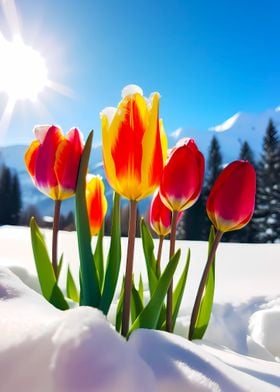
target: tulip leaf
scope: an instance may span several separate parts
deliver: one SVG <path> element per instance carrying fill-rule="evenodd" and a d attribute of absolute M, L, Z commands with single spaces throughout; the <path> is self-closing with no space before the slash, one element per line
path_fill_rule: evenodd
<path fill-rule="evenodd" d="M 36 268 L 39 281 L 42 293 L 45 298 L 53 305 L 61 310 L 65 310 L 69 308 L 69 307 L 60 289 L 57 284 L 57 282 L 52 265 L 45 242 L 44 238 L 39 229 L 37 225 L 34 217 L 32 217 L 30 222 L 31 236 L 32 245 Z"/>
<path fill-rule="evenodd" d="M 141 233 L 142 243 L 146 264 L 149 286 L 150 292 L 151 296 L 152 296 L 157 286 L 158 280 L 156 270 L 156 260 L 154 254 L 154 244 L 153 239 L 144 219 L 142 217 L 141 222 Z"/>
<path fill-rule="evenodd" d="M 132 324 L 138 316 L 142 311 L 144 307 L 141 297 L 135 286 L 134 281 L 133 282 L 132 286 L 131 303 L 131 316 Z"/>
<path fill-rule="evenodd" d="M 58 268 L 57 273 L 58 273 L 57 280 L 59 279 L 63 263 L 63 255 L 64 257 L 63 253 L 62 253 L 59 260 L 58 264 Z"/>
<path fill-rule="evenodd" d="M 174 329 L 177 317 L 181 303 L 183 296 L 186 284 L 188 273 L 190 261 L 190 249 L 188 249 L 187 258 L 186 263 L 181 276 L 177 284 L 173 294 L 173 299 L 172 320 L 172 330 Z"/>
<path fill-rule="evenodd" d="M 180 256 L 180 249 L 175 254 L 170 260 L 160 278 L 158 281 L 158 284 L 150 300 L 142 311 L 132 325 L 128 334 L 129 336 L 136 328 L 145 328 L 152 329 L 156 328 L 160 314 L 163 302 L 178 264 Z"/>
<path fill-rule="evenodd" d="M 203 295 L 199 308 L 198 316 L 195 325 L 193 335 L 191 339 L 202 339 L 206 330 L 208 326 L 212 310 L 214 294 L 215 286 L 215 257 L 214 257 L 205 286 L 204 294 Z M 211 227 L 208 242 L 208 255 L 213 244 L 215 236 L 215 231 L 212 225 Z"/>
<path fill-rule="evenodd" d="M 124 298 L 124 278 L 123 278 L 121 290 L 117 307 L 116 312 L 116 318 L 115 327 L 118 332 L 122 331 L 121 330 L 122 324 L 122 317 Z"/>
<path fill-rule="evenodd" d="M 103 246 L 104 228 L 104 224 L 102 224 L 98 234 L 96 245 L 94 253 L 94 259 L 95 265 L 98 273 L 100 285 L 101 289 L 102 287 L 104 276 L 104 265 Z"/>
<path fill-rule="evenodd" d="M 102 310 L 104 314 L 108 313 L 115 291 L 118 280 L 120 267 L 121 257 L 121 243 L 120 220 L 120 196 L 115 192 L 114 196 L 112 216 L 111 238 L 107 262 L 104 283 L 100 304 L 100 310 Z"/>
<path fill-rule="evenodd" d="M 183 270 L 180 278 L 173 293 L 172 310 L 172 330 L 174 330 L 175 325 L 178 314 L 182 300 L 184 292 L 188 274 L 190 259 L 190 249 L 189 249 L 187 254 L 187 258 L 185 266 Z M 163 330 L 167 329 L 166 328 L 166 320 L 165 320 L 161 328 Z"/>
<path fill-rule="evenodd" d="M 140 273 L 139 281 L 138 292 L 141 299 L 142 303 L 144 303 L 144 287 L 143 283 L 142 276 Z"/>
<path fill-rule="evenodd" d="M 86 142 L 81 159 L 80 164 L 76 190 L 76 222 L 80 262 L 81 288 L 82 294 L 80 297 L 80 304 L 88 306 L 98 307 L 100 300 L 101 293 L 100 292 L 100 285 L 96 266 L 93 260 L 93 256 L 91 246 L 91 236 L 87 211 L 85 192 L 86 182 L 86 177 L 93 135 L 93 131 L 91 131 Z"/>
<path fill-rule="evenodd" d="M 68 266 L 67 275 L 67 281 L 66 285 L 67 297 L 78 303 L 79 301 L 79 294 L 73 277 L 70 268 L 70 266 Z"/>

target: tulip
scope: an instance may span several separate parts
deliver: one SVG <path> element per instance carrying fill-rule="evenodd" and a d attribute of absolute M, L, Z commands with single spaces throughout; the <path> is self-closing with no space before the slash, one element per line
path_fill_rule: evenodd
<path fill-rule="evenodd" d="M 217 179 L 212 188 L 208 198 L 206 208 L 208 216 L 216 229 L 221 232 L 226 232 L 240 229 L 246 225 L 250 220 L 253 214 L 255 202 L 256 184 L 256 175 L 254 167 L 247 161 L 243 161 L 239 160 L 231 163 L 223 170 Z"/>
<path fill-rule="evenodd" d="M 97 235 L 102 226 L 104 218 L 106 214 L 107 208 L 107 201 L 104 192 L 105 191 L 104 184 L 100 176 L 93 176 L 87 181 L 86 188 L 86 201 L 88 214 L 91 233 L 92 236 Z"/>
<path fill-rule="evenodd" d="M 165 206 L 162 201 L 158 192 L 156 192 L 152 200 L 149 213 L 149 219 L 151 226 L 158 236 L 163 236 L 163 237 L 169 234 L 171 229 L 171 223 L 172 213 L 170 209 Z"/>
<path fill-rule="evenodd" d="M 171 231 L 172 211 L 164 205 L 161 199 L 158 190 L 154 195 L 151 204 L 149 214 L 149 218 L 150 224 L 153 229 L 159 237 L 159 244 L 156 264 L 156 269 L 158 277 L 160 276 L 160 265 L 161 257 L 163 242 L 164 237 L 168 235 Z M 182 215 L 182 212 L 180 212 L 177 217 L 177 224 Z"/>
<path fill-rule="evenodd" d="M 130 200 L 130 210 L 126 267 L 124 287 L 124 301 L 122 319 L 122 335 L 127 336 L 129 325 L 134 251 L 137 210 L 137 202 L 149 195 L 159 186 L 166 154 L 167 144 L 162 124 L 159 118 L 159 93 L 153 93 L 148 100 L 143 95 L 142 89 L 135 85 L 131 85 L 124 88 L 122 92 L 122 99 L 117 108 L 105 108 L 101 114 L 102 136 L 104 169 L 109 183 L 116 193 Z"/>
<path fill-rule="evenodd" d="M 196 202 L 200 195 L 203 182 L 204 172 L 204 158 L 202 154 L 198 149 L 193 139 L 186 139 L 180 141 L 171 151 L 167 162 L 164 168 L 159 191 L 162 202 L 172 211 L 172 215 L 170 239 L 170 247 L 169 254 L 170 260 L 175 252 L 176 230 L 176 226 L 179 212 L 191 207 Z M 173 282 L 171 282 L 167 295 L 166 324 L 166 330 L 170 332 L 173 328 L 172 323 L 172 310 Z"/>
<path fill-rule="evenodd" d="M 75 194 L 76 185 L 81 155 L 83 150 L 83 143 L 81 134 L 78 129 L 72 128 L 65 137 L 60 128 L 53 126 L 39 126 L 34 129 L 36 140 L 32 142 L 25 154 L 25 163 L 28 171 L 36 186 L 40 191 L 55 200 L 62 200 L 70 197 Z"/>
<path fill-rule="evenodd" d="M 72 197 L 75 193 L 80 161 L 83 149 L 83 143 L 81 134 L 78 129 L 72 128 L 65 137 L 60 128 L 53 125 L 51 126 L 38 126 L 34 128 L 36 139 L 31 144 L 27 150 L 24 158 L 27 169 L 36 187 L 42 192 L 51 198 L 55 201 L 53 224 L 52 259 L 53 269 L 56 277 L 58 277 L 57 255 L 57 241 L 61 201 L 67 198 Z"/>
<path fill-rule="evenodd" d="M 202 297 L 208 277 L 216 252 L 218 246 L 224 232 L 240 229 L 246 225 L 250 220 L 253 214 L 255 202 L 256 184 L 256 175 L 254 167 L 247 161 L 238 160 L 231 163 L 222 171 L 216 180 L 210 192 L 207 202 L 206 208 L 208 216 L 216 229 L 216 234 L 211 248 L 208 257 L 206 264 L 200 283 L 196 297 L 191 317 L 189 333 L 189 339 L 193 338 L 194 332 Z"/>
<path fill-rule="evenodd" d="M 122 94 L 123 98 L 117 108 L 106 108 L 101 113 L 102 133 L 103 155 L 104 165 L 106 176 L 111 187 L 119 194 L 130 200 L 138 201 L 153 193 L 160 182 L 165 158 L 167 145 L 165 136 L 162 125 L 158 118 L 159 100 L 159 93 L 153 93 L 148 100 L 142 94 L 142 90 L 137 86 L 132 85 L 124 88 Z"/>
<path fill-rule="evenodd" d="M 193 139 L 186 139 L 179 142 L 176 147 L 172 149 L 168 160 L 163 171 L 160 187 L 160 195 L 163 202 L 171 211 L 182 211 L 192 206 L 197 200 L 200 194 L 203 182 L 204 172 L 204 158 L 202 154 L 198 149 Z"/>

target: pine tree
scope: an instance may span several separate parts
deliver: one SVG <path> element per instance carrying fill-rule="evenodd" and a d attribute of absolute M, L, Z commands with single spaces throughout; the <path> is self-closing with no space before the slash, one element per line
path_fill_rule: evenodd
<path fill-rule="evenodd" d="M 11 199 L 12 189 L 12 177 L 10 169 L 3 165 L 2 169 L 0 181 L 0 225 L 3 225 L 10 224 L 10 222 L 12 211 L 12 203 Z"/>
<path fill-rule="evenodd" d="M 263 150 L 257 170 L 257 193 L 255 214 L 253 220 L 253 224 L 256 231 L 256 242 L 280 242 L 280 170 L 280 146 L 279 137 L 274 123 L 270 119 L 263 141 Z"/>
<path fill-rule="evenodd" d="M 21 196 L 21 191 L 19 182 L 17 174 L 14 174 L 12 178 L 10 201 L 12 210 L 10 218 L 10 224 L 14 225 L 18 225 L 20 217 L 22 205 Z"/>
<path fill-rule="evenodd" d="M 252 165 L 256 167 L 255 159 L 254 158 L 254 154 L 248 142 L 246 141 L 244 141 L 241 146 L 240 152 L 239 154 L 239 158 L 237 159 L 249 161 Z"/>
<path fill-rule="evenodd" d="M 218 140 L 215 135 L 214 137 L 213 135 L 209 149 L 206 172 L 206 193 L 208 194 L 210 191 L 216 179 L 220 173 L 222 169 L 222 157 L 220 145 Z"/>
<path fill-rule="evenodd" d="M 12 175 L 11 171 L 7 166 L 3 166 L 1 171 L 0 180 L 0 225 L 15 225 L 19 223 L 21 208 L 21 193 L 18 178 L 16 174 Z"/>

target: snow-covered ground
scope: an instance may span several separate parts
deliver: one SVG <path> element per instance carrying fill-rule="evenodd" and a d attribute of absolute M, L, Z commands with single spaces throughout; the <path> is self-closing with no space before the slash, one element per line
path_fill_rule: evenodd
<path fill-rule="evenodd" d="M 84 306 L 63 312 L 52 307 L 34 289 L 38 289 L 28 228 L 0 227 L 0 390 L 4 392 L 53 392 L 78 392 L 82 391 L 123 392 L 232 391 L 280 391 L 280 244 L 220 244 L 217 256 L 215 304 L 208 331 L 202 341 L 189 342 L 186 338 L 191 308 L 205 261 L 207 250 L 207 243 L 178 241 L 177 246 L 183 249 L 181 264 L 182 269 L 187 248 L 191 247 L 191 264 L 183 304 L 176 327 L 177 334 L 148 330 L 138 330 L 132 334 L 128 342 L 115 332 L 111 325 L 99 311 Z M 60 232 L 59 237 L 60 250 L 64 252 L 64 261 L 70 263 L 76 280 L 78 276 L 78 257 L 75 233 Z M 140 240 L 136 242 L 135 275 L 145 271 Z M 65 264 L 61 279 L 61 287 L 65 286 Z M 108 319 L 113 320 L 114 310 L 113 305 Z M 50 243 L 51 232 L 45 231 L 46 237 Z M 122 239 L 124 257 L 126 239 Z M 168 246 L 166 242 L 165 249 L 167 254 Z"/>

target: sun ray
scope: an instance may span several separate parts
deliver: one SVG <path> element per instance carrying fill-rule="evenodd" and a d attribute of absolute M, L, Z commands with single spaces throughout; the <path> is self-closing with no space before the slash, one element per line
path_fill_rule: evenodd
<path fill-rule="evenodd" d="M 9 98 L 6 105 L 2 115 L 0 119 L 0 145 L 1 145 L 5 136 L 7 130 L 9 126 L 12 115 L 14 110 L 15 104 L 16 103 L 14 99 L 10 98 Z"/>
<path fill-rule="evenodd" d="M 12 35 L 12 36 L 16 35 L 20 36 L 20 23 L 19 18 L 14 0 L 0 0 L 0 4 L 2 7 L 5 18 L 8 26 Z"/>
<path fill-rule="evenodd" d="M 61 83 L 55 82 L 56 81 L 47 80 L 46 85 L 48 87 L 52 89 L 60 94 L 71 98 L 75 98 L 75 94 L 73 90 L 67 86 Z"/>

